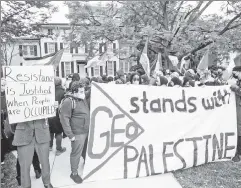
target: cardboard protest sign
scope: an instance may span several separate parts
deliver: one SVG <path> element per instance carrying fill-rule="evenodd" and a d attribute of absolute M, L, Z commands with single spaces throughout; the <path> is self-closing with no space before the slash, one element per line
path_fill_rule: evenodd
<path fill-rule="evenodd" d="M 93 82 L 91 93 L 91 119 L 87 153 L 84 171 L 84 181 L 90 181 L 105 180 L 110 179 L 133 178 L 170 172 L 174 170 L 187 168 L 219 160 L 230 160 L 235 154 L 237 142 L 237 126 L 235 96 L 228 86 L 224 86 L 188 88 L 178 88 L 130 85 L 98 84 Z"/>
<path fill-rule="evenodd" d="M 56 116 L 55 101 L 55 96 L 54 75 L 54 71 L 52 66 L 4 66 L 3 69 L 4 75 L 6 79 L 6 85 L 5 89 L 7 110 L 8 111 L 9 121 L 10 124 L 40 119 Z"/>

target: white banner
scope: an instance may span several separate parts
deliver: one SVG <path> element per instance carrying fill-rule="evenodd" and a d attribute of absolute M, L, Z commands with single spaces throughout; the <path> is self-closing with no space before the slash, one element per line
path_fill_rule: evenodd
<path fill-rule="evenodd" d="M 6 85 L 5 89 L 7 110 L 8 111 L 9 121 L 10 124 L 28 121 L 45 118 L 52 117 L 56 115 L 55 102 L 55 94 L 54 77 L 54 73 L 53 66 L 3 66 L 4 77 L 6 78 Z"/>
<path fill-rule="evenodd" d="M 91 120 L 87 153 L 84 171 L 84 181 L 90 181 L 105 180 L 110 179 L 133 178 L 170 172 L 174 170 L 187 168 L 218 160 L 230 160 L 235 154 L 237 142 L 237 127 L 235 97 L 234 93 L 228 88 L 231 86 L 224 86 L 188 88 L 179 88 L 131 85 L 123 85 L 101 84 L 93 83 L 91 94 Z"/>

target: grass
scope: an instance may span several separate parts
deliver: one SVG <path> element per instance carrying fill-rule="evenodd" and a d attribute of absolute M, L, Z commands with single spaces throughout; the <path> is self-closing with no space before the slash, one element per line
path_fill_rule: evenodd
<path fill-rule="evenodd" d="M 183 170 L 174 171 L 174 175 L 183 188 L 241 188 L 241 162 L 237 163 L 231 161 L 226 162 L 221 162 L 211 163 Z M 16 160 L 15 156 L 11 153 L 6 155 L 5 163 L 2 168 L 2 172 L 5 175 L 2 181 L 1 188 L 16 188 L 18 187 L 16 179 Z"/>
<path fill-rule="evenodd" d="M 4 173 L 4 177 L 1 181 L 1 188 L 17 188 L 18 186 L 18 184 L 16 178 L 17 173 L 16 172 L 16 161 L 17 161 L 15 157 L 12 153 L 8 153 L 5 158 L 5 163 L 6 164 L 2 165 L 1 173 Z"/>
<path fill-rule="evenodd" d="M 175 172 L 174 171 L 174 175 L 183 188 L 241 188 L 241 162 L 235 163 L 231 161 L 227 161 L 229 162 L 219 162 L 211 163 L 183 170 L 179 170 Z"/>

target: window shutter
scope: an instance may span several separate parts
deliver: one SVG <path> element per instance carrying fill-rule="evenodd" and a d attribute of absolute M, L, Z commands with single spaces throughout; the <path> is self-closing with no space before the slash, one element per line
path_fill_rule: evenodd
<path fill-rule="evenodd" d="M 103 66 L 100 66 L 100 76 L 103 76 Z"/>
<path fill-rule="evenodd" d="M 37 56 L 37 45 L 34 45 L 34 55 Z"/>
<path fill-rule="evenodd" d="M 99 44 L 99 53 L 102 53 L 102 44 Z"/>
<path fill-rule="evenodd" d="M 56 41 L 55 46 L 55 52 L 59 51 L 58 50 L 58 43 Z"/>
<path fill-rule="evenodd" d="M 45 54 L 49 53 L 48 52 L 48 47 L 47 43 L 44 43 L 45 50 Z"/>
<path fill-rule="evenodd" d="M 56 76 L 59 77 L 59 66 L 57 66 L 56 71 Z"/>
<path fill-rule="evenodd" d="M 94 69 L 95 68 L 91 67 L 91 76 L 94 76 Z"/>
<path fill-rule="evenodd" d="M 114 76 L 116 76 L 116 61 L 114 61 Z"/>
<path fill-rule="evenodd" d="M 106 53 L 107 49 L 107 44 L 105 42 L 104 46 L 104 50 Z"/>
<path fill-rule="evenodd" d="M 60 49 L 63 49 L 63 43 L 60 43 Z"/>
<path fill-rule="evenodd" d="M 108 74 L 107 69 L 107 62 L 106 60 L 105 72 L 107 76 L 108 75 L 107 72 Z"/>
<path fill-rule="evenodd" d="M 88 53 L 88 46 L 89 45 L 85 44 L 85 53 Z"/>
<path fill-rule="evenodd" d="M 73 47 L 70 47 L 70 53 L 73 53 Z"/>
<path fill-rule="evenodd" d="M 65 76 L 64 63 L 65 62 L 61 62 L 61 66 L 62 74 L 62 78 L 66 77 Z"/>
<path fill-rule="evenodd" d="M 116 51 L 116 43 L 113 43 L 113 53 L 117 52 Z"/>
<path fill-rule="evenodd" d="M 71 65 L 71 73 L 74 73 L 74 62 L 72 60 Z"/>
<path fill-rule="evenodd" d="M 78 53 L 78 47 L 75 48 L 75 53 Z"/>
<path fill-rule="evenodd" d="M 22 56 L 23 56 L 22 47 L 22 45 L 19 45 L 19 55 Z"/>

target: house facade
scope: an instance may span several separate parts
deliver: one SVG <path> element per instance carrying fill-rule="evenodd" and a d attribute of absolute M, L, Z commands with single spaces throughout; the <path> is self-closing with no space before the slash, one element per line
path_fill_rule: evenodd
<path fill-rule="evenodd" d="M 103 45 L 103 43 L 99 43 L 99 55 L 107 51 L 107 58 L 103 64 L 99 65 L 93 65 L 93 67 L 85 68 L 88 62 L 87 63 L 88 50 L 87 46 L 71 46 L 64 36 L 68 36 L 71 29 L 69 24 L 59 23 L 50 23 L 48 24 L 42 24 L 40 30 L 44 37 L 35 38 L 31 37 L 21 37 L 17 38 L 7 46 L 7 57 L 10 65 L 15 66 L 21 66 L 43 65 L 47 63 L 53 56 L 58 50 L 64 49 L 62 57 L 58 66 L 56 66 L 55 75 L 65 79 L 69 75 L 73 73 L 79 73 L 80 77 L 86 77 L 84 76 L 95 77 L 105 75 L 111 76 L 115 76 L 117 71 L 122 68 L 127 74 L 129 72 L 130 62 L 121 60 L 119 59 L 119 55 L 115 52 L 120 48 L 118 40 L 112 43 Z"/>

